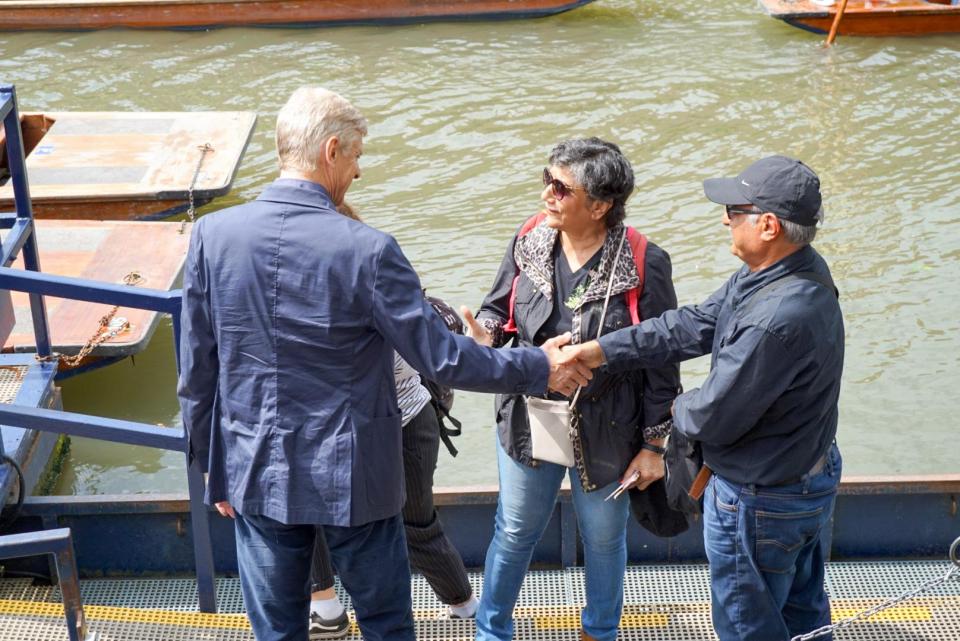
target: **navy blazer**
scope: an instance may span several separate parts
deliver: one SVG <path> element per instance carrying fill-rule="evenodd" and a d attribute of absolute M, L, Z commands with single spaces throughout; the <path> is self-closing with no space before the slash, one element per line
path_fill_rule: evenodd
<path fill-rule="evenodd" d="M 256 201 L 205 216 L 194 225 L 184 276 L 178 393 L 191 453 L 208 472 L 207 502 L 229 501 L 239 513 L 262 515 L 286 523 L 355 526 L 398 514 L 404 502 L 400 415 L 393 378 L 393 349 L 417 370 L 442 384 L 479 391 L 544 393 L 550 367 L 540 349 L 498 351 L 453 334 L 423 298 L 418 277 L 392 237 L 337 213 L 328 195 L 319 184 L 279 178 Z"/>

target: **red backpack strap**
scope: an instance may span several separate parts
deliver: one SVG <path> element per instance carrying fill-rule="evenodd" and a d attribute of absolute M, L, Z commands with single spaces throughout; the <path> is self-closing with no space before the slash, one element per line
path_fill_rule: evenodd
<path fill-rule="evenodd" d="M 513 280 L 509 300 L 509 318 L 507 324 L 502 327 L 504 332 L 516 333 L 517 329 L 514 318 L 514 309 L 516 296 L 516 292 L 519 280 L 519 272 Z M 546 218 L 546 212 L 540 212 L 526 220 L 517 235 L 518 239 L 528 234 Z"/>
<path fill-rule="evenodd" d="M 633 253 L 635 263 L 639 280 L 638 287 L 628 290 L 625 294 L 627 306 L 630 312 L 632 324 L 636 324 L 640 322 L 642 318 L 639 302 L 641 297 L 644 285 L 645 267 L 645 256 L 648 242 L 646 236 L 629 226 L 626 227 L 627 238 Z"/>

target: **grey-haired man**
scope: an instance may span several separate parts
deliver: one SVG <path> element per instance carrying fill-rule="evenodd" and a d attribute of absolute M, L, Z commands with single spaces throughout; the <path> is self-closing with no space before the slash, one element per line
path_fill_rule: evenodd
<path fill-rule="evenodd" d="M 842 462 L 835 440 L 844 349 L 844 325 L 827 262 L 810 246 L 822 215 L 819 178 L 808 166 L 789 157 L 773 156 L 758 161 L 735 177 L 704 181 L 706 198 L 725 206 L 722 222 L 731 231 L 731 250 L 745 265 L 702 304 L 686 306 L 565 351 L 594 367 L 606 363 L 612 370 L 653 367 L 711 353 L 711 370 L 701 386 L 676 397 L 673 420 L 680 431 L 702 444 L 705 464 L 714 472 L 704 498 L 704 538 L 710 566 L 714 625 L 721 641 L 784 641 L 830 622 L 829 604 L 823 587 L 824 560 L 819 537 L 831 518 Z"/>

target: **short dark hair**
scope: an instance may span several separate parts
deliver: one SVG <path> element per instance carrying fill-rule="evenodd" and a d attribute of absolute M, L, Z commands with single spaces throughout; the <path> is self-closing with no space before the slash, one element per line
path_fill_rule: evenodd
<path fill-rule="evenodd" d="M 590 199 L 612 203 L 605 219 L 608 228 L 612 228 L 623 222 L 626 215 L 625 205 L 634 189 L 634 175 L 631 164 L 616 144 L 594 137 L 583 139 L 574 139 L 561 142 L 552 149 L 549 158 L 550 165 L 564 167 L 570 170 L 577 181 L 585 190 Z"/>

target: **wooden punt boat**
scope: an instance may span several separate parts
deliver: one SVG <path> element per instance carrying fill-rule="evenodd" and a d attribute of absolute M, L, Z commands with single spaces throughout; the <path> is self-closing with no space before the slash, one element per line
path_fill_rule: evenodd
<path fill-rule="evenodd" d="M 21 115 L 21 124 L 27 156 L 27 169 L 35 217 L 106 220 L 159 219 L 187 210 L 192 186 L 194 205 L 199 206 L 228 192 L 255 124 L 256 115 L 248 112 L 150 112 L 128 113 L 106 112 L 51 112 Z M 12 187 L 3 183 L 6 167 L 3 138 L 0 132 L 0 207 L 0 211 L 12 209 Z M 0 6 L 0 16 L 4 16 L 7 8 Z"/>
<path fill-rule="evenodd" d="M 950 0 L 849 0 L 837 32 L 841 35 L 894 36 L 960 33 L 960 5 Z M 839 0 L 833 6 L 824 6 L 808 0 L 759 0 L 768 14 L 793 26 L 818 33 L 828 33 L 840 4 Z"/>
<path fill-rule="evenodd" d="M 163 29 L 182 29 L 236 26 L 328 26 L 352 24 L 378 24 L 448 20 L 525 18 L 556 14 L 587 4 L 594 0 L 379 0 L 344 2 L 340 0 L 0 0 L 0 30 L 87 30 L 119 27 Z"/>
<path fill-rule="evenodd" d="M 136 273 L 138 286 L 169 291 L 179 282 L 188 246 L 191 228 L 189 224 L 170 222 L 39 220 L 36 224 L 40 266 L 46 274 L 82 278 L 121 285 L 128 274 Z M 117 333 L 94 349 L 89 356 L 76 364 L 60 364 L 60 378 L 110 364 L 144 350 L 160 321 L 161 314 L 143 309 L 119 308 L 113 317 Z M 53 352 L 74 356 L 97 332 L 102 318 L 111 311 L 111 306 L 74 300 L 46 297 L 48 322 Z M 15 323 L 3 347 L 4 352 L 36 352 L 28 294 L 11 291 Z M 23 269 L 22 256 L 11 266 Z"/>

